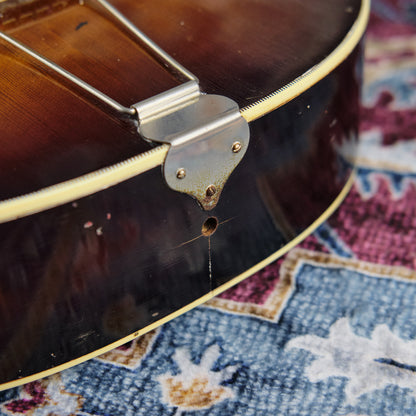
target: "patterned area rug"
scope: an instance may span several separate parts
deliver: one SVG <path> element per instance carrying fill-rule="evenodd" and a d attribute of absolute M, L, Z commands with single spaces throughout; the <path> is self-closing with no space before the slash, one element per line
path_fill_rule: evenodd
<path fill-rule="evenodd" d="M 98 415 L 222 415 L 416 415 L 416 4 L 409 1 L 391 0 L 375 0 L 366 49 L 365 83 L 361 151 L 357 178 L 353 188 L 339 210 L 311 236 L 285 257 L 221 296 L 135 341 L 100 357 L 46 379 L 0 393 L 0 414 L 41 416 Z"/>

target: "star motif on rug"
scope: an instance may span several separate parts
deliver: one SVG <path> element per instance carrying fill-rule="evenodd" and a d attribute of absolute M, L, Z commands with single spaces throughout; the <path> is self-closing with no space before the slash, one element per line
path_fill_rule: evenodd
<path fill-rule="evenodd" d="M 346 399 L 350 404 L 354 404 L 361 395 L 377 390 L 382 389 L 388 385 L 395 385 L 401 388 L 411 389 L 416 398 L 416 340 L 405 341 L 393 333 L 386 325 L 380 325 L 375 328 L 370 339 L 356 335 L 352 330 L 347 318 L 339 318 L 331 327 L 328 338 L 323 338 L 313 335 L 304 335 L 293 339 L 286 345 L 289 350 L 295 348 L 306 350 L 315 355 L 315 360 L 307 368 L 305 373 L 309 380 L 314 383 L 325 380 L 330 377 L 346 377 L 348 381 L 345 389 Z"/>
<path fill-rule="evenodd" d="M 234 393 L 232 389 L 221 384 L 231 378 L 239 366 L 228 366 L 219 371 L 213 371 L 212 368 L 220 356 L 220 347 L 216 344 L 212 344 L 204 353 L 199 364 L 193 364 L 189 351 L 185 348 L 180 348 L 175 351 L 173 358 L 180 370 L 179 375 L 173 375 L 167 374 L 161 375 L 158 379 L 161 385 L 164 401 L 173 407 L 177 408 L 176 415 L 180 415 L 182 412 L 199 410 L 211 408 L 214 405 L 223 401 L 234 397 Z"/>

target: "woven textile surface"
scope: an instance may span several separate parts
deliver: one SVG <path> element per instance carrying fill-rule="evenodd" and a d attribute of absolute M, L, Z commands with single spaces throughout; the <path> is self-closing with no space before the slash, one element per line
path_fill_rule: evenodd
<path fill-rule="evenodd" d="M 338 211 L 312 235 L 284 257 L 229 291 L 152 332 L 118 349 L 51 377 L 0 393 L 0 415 L 62 416 L 201 415 L 416 415 L 416 2 L 400 0 L 373 0 L 371 19 L 366 43 L 365 80 L 362 109 L 361 146 L 357 176 L 352 189 Z"/>

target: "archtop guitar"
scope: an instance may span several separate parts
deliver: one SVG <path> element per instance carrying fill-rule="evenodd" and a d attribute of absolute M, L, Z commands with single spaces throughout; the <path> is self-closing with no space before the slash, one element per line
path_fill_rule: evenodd
<path fill-rule="evenodd" d="M 264 267 L 306 237 L 335 210 L 351 186 L 358 127 L 362 48 L 360 43 L 369 14 L 369 0 L 149 0 L 32 0 L 4 0 L 0 4 L 0 272 L 0 388 L 5 389 L 42 377 L 93 357 L 129 341 L 218 294 Z"/>

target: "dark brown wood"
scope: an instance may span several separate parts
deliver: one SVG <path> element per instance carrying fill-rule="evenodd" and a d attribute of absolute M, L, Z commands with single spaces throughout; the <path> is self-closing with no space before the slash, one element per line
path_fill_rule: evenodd
<path fill-rule="evenodd" d="M 350 168 L 337 152 L 339 146 L 356 136 L 359 82 L 355 77 L 357 54 L 353 54 L 337 71 L 285 106 L 252 123 L 252 141 L 247 154 L 227 183 L 218 205 L 209 215 L 203 212 L 191 198 L 168 189 L 163 180 L 159 169 L 154 169 L 121 184 L 78 201 L 18 220 L 0 225 L 1 243 L 0 315 L 2 322 L 0 337 L 0 383 L 35 373 L 79 357 L 144 327 L 202 296 L 256 264 L 286 244 L 319 217 L 337 196 L 350 172 Z M 216 217 L 219 223 L 217 230 L 209 237 L 203 236 L 201 230 L 208 217 Z M 347 81 L 350 89 L 344 88 Z"/>
<path fill-rule="evenodd" d="M 113 3 L 139 27 L 175 58 L 199 77 L 203 90 L 209 93 L 218 93 L 234 99 L 243 107 L 278 89 L 318 63 L 336 47 L 356 18 L 360 4 L 359 0 L 326 1 L 278 0 L 165 1 L 138 1 L 118 0 Z M 0 119 L 0 164 L 2 171 L 0 178 L 0 199 L 10 198 L 61 182 L 118 162 L 149 149 L 149 145 L 139 139 L 132 124 L 118 122 L 87 101 L 72 93 L 46 71 L 36 70 L 18 54 L 0 41 Z M 32 2 L 20 9 L 6 8 L 8 2 L 2 3 L 5 12 L 0 29 L 9 33 L 125 105 L 130 105 L 175 85 L 176 81 L 104 17 L 90 8 L 69 2 Z"/>
<path fill-rule="evenodd" d="M 0 225 L 0 321 L 0 385 L 76 359 L 161 319 L 241 274 L 291 241 L 325 211 L 343 188 L 352 169 L 339 151 L 343 144 L 353 145 L 357 137 L 361 50 L 359 46 L 338 68 L 311 88 L 282 107 L 250 124 L 251 142 L 244 159 L 227 182 L 217 208 L 206 214 L 189 196 L 169 190 L 157 168 L 83 199 Z M 204 91 L 228 95 L 244 106 L 275 90 L 319 62 L 339 43 L 357 16 L 359 0 L 265 1 L 160 1 L 144 2 L 120 0 L 114 3 L 141 28 L 200 78 Z M 5 198 L 33 190 L 112 164 L 149 148 L 128 123 L 117 119 L 37 68 L 10 49 L 2 47 L 0 61 L 0 158 L 3 174 L 0 178 L 0 194 Z M 27 17 L 20 25 L 19 17 L 49 2 L 30 2 L 4 11 L 3 28 L 126 105 L 141 100 L 175 84 L 175 80 L 96 12 L 77 5 L 58 5 Z M 204 227 L 207 220 L 216 231 L 210 235 Z"/>

